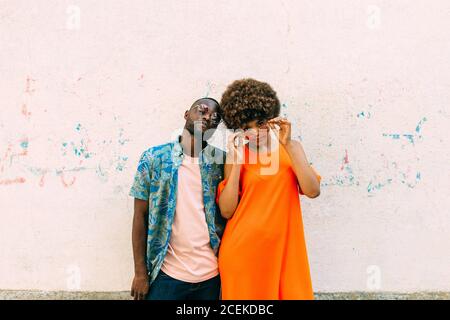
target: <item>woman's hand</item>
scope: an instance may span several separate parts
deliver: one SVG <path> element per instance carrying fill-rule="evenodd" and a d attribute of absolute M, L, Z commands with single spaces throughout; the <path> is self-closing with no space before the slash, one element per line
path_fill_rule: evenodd
<path fill-rule="evenodd" d="M 236 132 L 238 133 L 231 134 L 228 139 L 227 150 L 228 150 L 227 157 L 227 163 L 232 164 L 241 164 L 243 163 L 244 155 L 244 133 L 242 132 Z"/>
<path fill-rule="evenodd" d="M 280 117 L 279 117 L 272 119 L 267 122 L 269 126 L 275 133 L 279 141 L 283 146 L 287 146 L 291 141 L 291 123 L 288 119 Z M 276 124 L 278 127 L 280 128 L 276 128 Z"/>

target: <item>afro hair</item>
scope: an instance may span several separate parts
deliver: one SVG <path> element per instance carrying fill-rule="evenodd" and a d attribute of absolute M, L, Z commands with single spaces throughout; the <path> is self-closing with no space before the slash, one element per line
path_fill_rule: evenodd
<path fill-rule="evenodd" d="M 280 103 L 276 93 L 269 84 L 252 79 L 237 80 L 227 87 L 226 91 L 222 95 L 219 111 L 219 113 L 228 129 L 243 129 L 246 123 L 256 120 L 261 121 L 265 121 L 278 116 L 280 112 Z"/>

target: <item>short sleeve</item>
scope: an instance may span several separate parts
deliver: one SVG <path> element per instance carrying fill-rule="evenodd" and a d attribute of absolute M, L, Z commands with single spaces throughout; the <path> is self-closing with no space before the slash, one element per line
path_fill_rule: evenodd
<path fill-rule="evenodd" d="M 218 204 L 221 193 L 225 187 L 227 183 L 227 179 L 223 179 L 219 184 L 217 188 L 216 203 Z M 239 193 L 238 194 L 240 198 L 242 194 L 240 187 L 239 189 Z"/>
<path fill-rule="evenodd" d="M 133 183 L 129 193 L 129 195 L 135 198 L 143 200 L 149 200 L 150 180 L 150 172 L 151 166 L 150 159 L 145 151 L 141 157 L 135 174 Z"/>
<path fill-rule="evenodd" d="M 313 171 L 315 174 L 319 183 L 321 182 L 321 176 L 316 170 L 313 166 L 310 166 Z M 300 185 L 298 185 L 299 191 L 300 194 L 303 195 L 304 195 L 303 191 L 301 190 Z"/>

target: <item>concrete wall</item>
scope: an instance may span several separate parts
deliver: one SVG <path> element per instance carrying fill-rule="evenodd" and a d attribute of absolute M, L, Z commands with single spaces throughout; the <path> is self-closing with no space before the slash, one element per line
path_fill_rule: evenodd
<path fill-rule="evenodd" d="M 272 83 L 283 103 L 283 112 L 294 122 L 294 137 L 302 140 L 310 160 L 323 177 L 321 197 L 314 200 L 303 199 L 303 211 L 314 289 L 318 292 L 385 291 L 402 292 L 425 291 L 450 291 L 449 147 L 450 49 L 450 2 L 446 0 L 394 0 L 242 1 L 52 0 L 0 0 L 0 289 L 25 290 L 125 291 L 130 287 L 133 269 L 130 238 L 133 200 L 127 196 L 139 155 L 147 147 L 167 141 L 175 130 L 183 125 L 182 113 L 196 98 L 206 95 L 219 98 L 228 83 L 238 78 L 251 77 Z"/>

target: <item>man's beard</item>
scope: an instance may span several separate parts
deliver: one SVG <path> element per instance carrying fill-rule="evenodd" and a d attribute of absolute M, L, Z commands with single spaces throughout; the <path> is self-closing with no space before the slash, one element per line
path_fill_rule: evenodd
<path fill-rule="evenodd" d="M 188 122 L 185 127 L 185 128 L 191 135 L 195 137 L 197 141 L 207 142 L 212 136 L 217 128 L 209 128 L 204 130 L 202 126 L 202 122 L 201 121 L 196 124 L 196 122 Z"/>
<path fill-rule="evenodd" d="M 197 140 L 202 141 L 204 137 L 204 134 L 201 125 L 199 127 L 198 125 L 196 126 L 194 122 L 189 122 L 185 127 L 185 129 L 189 132 L 191 136 L 195 137 Z"/>

